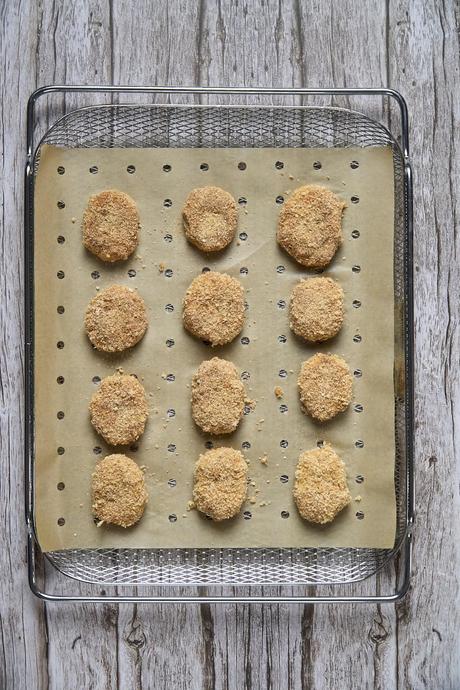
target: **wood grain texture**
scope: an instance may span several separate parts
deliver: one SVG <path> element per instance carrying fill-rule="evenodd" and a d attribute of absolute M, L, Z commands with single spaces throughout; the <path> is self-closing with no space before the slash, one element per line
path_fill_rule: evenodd
<path fill-rule="evenodd" d="M 459 650 L 459 525 L 460 390 L 459 267 L 460 167 L 458 131 L 460 115 L 459 12 L 454 0 L 303 2 L 299 0 L 204 0 L 194 3 L 183 0 L 139 0 L 132 6 L 121 0 L 21 0 L 6 0 L 0 6 L 2 191 L 0 299 L 0 508 L 3 528 L 0 532 L 0 689 L 11 690 L 26 688 L 180 688 L 195 689 L 310 688 L 455 689 L 460 687 Z M 415 171 L 415 233 L 417 405 L 416 473 L 418 522 L 415 543 L 414 576 L 409 596 L 398 606 L 253 606 L 41 605 L 30 595 L 26 582 L 23 512 L 22 423 L 23 386 L 22 325 L 22 188 L 25 102 L 34 87 L 52 82 L 264 86 L 394 86 L 406 96 L 411 114 L 412 157 Z M 376 589 L 387 586 L 392 573 L 379 576 Z M 57 578 L 48 569 L 46 577 L 58 589 Z M 77 100 L 69 95 L 64 106 L 73 108 Z M 85 585 L 76 585 L 75 590 L 85 593 Z M 375 585 L 367 583 L 369 593 L 375 592 Z M 389 118 L 385 110 L 375 116 Z"/>
<path fill-rule="evenodd" d="M 458 486 L 460 455 L 460 385 L 459 366 L 460 344 L 460 252 L 459 219 L 460 151 L 458 133 L 460 114 L 459 91 L 460 87 L 458 21 L 453 3 L 417 1 L 403 10 L 396 2 L 391 20 L 390 67 L 395 88 L 405 89 L 411 107 L 412 143 L 415 177 L 415 295 L 417 356 L 416 363 L 416 397 L 417 523 L 414 556 L 414 584 L 408 597 L 397 607 L 398 629 L 398 662 L 402 687 L 460 687 L 459 637 L 455 622 L 459 609 L 459 501 Z"/>
<path fill-rule="evenodd" d="M 0 264 L 0 438 L 0 521 L 0 589 L 0 688 L 22 687 L 35 682 L 46 688 L 47 668 L 43 661 L 46 656 L 46 628 L 42 605 L 31 599 L 26 580 L 25 527 L 23 504 L 23 382 L 24 372 L 23 349 L 23 316 L 22 293 L 23 289 L 22 252 L 22 198 L 23 158 L 20 142 L 24 129 L 25 111 L 19 101 L 35 86 L 36 12 L 33 7 L 12 6 L 8 8 L 3 4 L 0 8 L 2 35 L 0 42 L 1 62 L 1 110 L 0 133 L 2 151 L 1 166 L 2 190 L 0 238 L 1 253 Z M 27 65 L 27 70 L 18 71 L 17 66 L 22 59 Z M 21 38 L 22 34 L 31 36 L 24 44 Z"/>

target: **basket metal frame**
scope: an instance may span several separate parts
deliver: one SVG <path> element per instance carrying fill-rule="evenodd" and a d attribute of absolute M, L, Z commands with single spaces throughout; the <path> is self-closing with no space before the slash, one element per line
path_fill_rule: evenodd
<path fill-rule="evenodd" d="M 404 596 L 410 583 L 412 548 L 412 533 L 415 515 L 414 475 L 414 372 L 413 261 L 413 206 L 412 173 L 409 156 L 409 130 L 407 105 L 401 94 L 395 90 L 384 88 L 337 89 L 279 88 L 255 88 L 140 86 L 115 86 L 53 85 L 40 88 L 31 94 L 27 106 L 27 128 L 25 182 L 24 248 L 25 300 L 25 511 L 27 531 L 28 580 L 33 594 L 47 602 L 134 603 L 140 602 L 163 603 L 370 603 L 395 602 Z M 405 485 L 406 496 L 405 533 L 398 551 L 397 582 L 392 592 L 373 595 L 323 594 L 319 591 L 322 585 L 306 586 L 306 594 L 255 595 L 238 593 L 238 589 L 246 590 L 247 586 L 232 586 L 233 595 L 218 593 L 222 586 L 208 585 L 206 595 L 127 595 L 119 592 L 118 586 L 108 595 L 78 595 L 46 592 L 38 583 L 37 572 L 44 567 L 45 555 L 41 551 L 34 532 L 34 413 L 33 409 L 34 397 L 33 341 L 34 337 L 33 272 L 33 245 L 34 221 L 33 216 L 34 136 L 37 119 L 36 107 L 39 100 L 48 95 L 70 93 L 139 94 L 171 96 L 178 94 L 196 95 L 263 96 L 297 96 L 301 97 L 320 96 L 370 97 L 387 98 L 397 105 L 400 122 L 400 144 L 404 167 L 405 225 L 405 265 L 404 269 L 405 305 L 405 411 L 405 444 L 406 462 Z M 208 593 L 215 588 L 216 594 Z"/>

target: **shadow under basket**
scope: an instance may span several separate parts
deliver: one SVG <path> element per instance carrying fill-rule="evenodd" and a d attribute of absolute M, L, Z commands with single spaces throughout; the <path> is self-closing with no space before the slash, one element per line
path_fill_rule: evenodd
<path fill-rule="evenodd" d="M 410 572 L 411 532 L 413 517 L 413 370 L 412 255 L 412 186 L 408 152 L 407 110 L 401 95 L 388 89 L 362 90 L 267 90 L 139 87 L 45 87 L 32 94 L 28 107 L 25 237 L 26 313 L 26 459 L 29 578 L 34 594 L 49 601 L 256 602 L 352 602 L 395 601 L 408 590 Z M 33 296 L 34 180 L 41 146 L 45 144 L 74 148 L 181 147 L 219 148 L 240 147 L 291 147 L 309 148 L 390 146 L 394 154 L 394 194 L 395 396 L 395 479 L 397 514 L 395 542 L 393 549 L 337 548 L 75 549 L 42 553 L 34 533 L 34 443 Z M 337 105 L 342 97 L 347 105 L 358 97 L 360 108 L 398 123 L 398 136 L 374 118 Z M 260 99 L 297 98 L 298 105 L 233 105 L 243 98 L 256 96 Z M 197 105 L 196 98 L 217 94 L 230 100 L 226 105 Z M 150 103 L 115 105 L 113 99 L 121 94 L 146 98 Z M 168 105 L 151 101 L 177 99 L 178 94 L 189 94 L 190 104 Z M 333 99 L 334 105 L 311 105 L 318 97 Z M 65 114 L 65 94 L 71 96 L 74 109 Z M 170 585 L 180 586 L 180 594 L 171 594 Z"/>

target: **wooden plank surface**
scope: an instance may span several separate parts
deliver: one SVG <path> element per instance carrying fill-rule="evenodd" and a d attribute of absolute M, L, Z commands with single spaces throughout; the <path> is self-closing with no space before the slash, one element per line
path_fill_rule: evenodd
<path fill-rule="evenodd" d="M 11 690 L 26 688 L 228 688 L 426 688 L 460 688 L 459 651 L 459 550 L 460 344 L 459 121 L 460 117 L 459 10 L 454 0 L 303 2 L 296 0 L 202 0 L 196 3 L 183 0 L 139 0 L 132 4 L 118 0 L 5 0 L 0 6 L 2 182 L 0 340 L 0 506 L 2 526 L 0 533 L 0 689 Z M 412 158 L 415 172 L 415 227 L 417 430 L 416 443 L 417 523 L 412 587 L 406 599 L 396 606 L 203 605 L 199 606 L 95 605 L 45 606 L 33 598 L 27 587 L 23 503 L 22 209 L 25 115 L 26 96 L 38 85 L 57 83 L 195 84 L 265 86 L 393 86 L 406 95 L 411 115 Z M 65 106 L 71 108 L 76 100 L 69 96 Z"/>

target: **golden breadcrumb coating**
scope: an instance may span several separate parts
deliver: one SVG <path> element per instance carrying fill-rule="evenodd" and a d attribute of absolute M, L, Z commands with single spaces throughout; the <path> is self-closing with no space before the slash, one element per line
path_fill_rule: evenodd
<path fill-rule="evenodd" d="M 212 185 L 192 190 L 188 196 L 183 209 L 184 228 L 187 239 L 198 248 L 206 252 L 215 252 L 223 249 L 231 243 L 236 233 L 238 216 L 237 205 L 231 194 L 220 188 Z"/>
<path fill-rule="evenodd" d="M 345 360 L 336 355 L 317 353 L 302 364 L 298 380 L 298 385 L 302 406 L 305 412 L 315 419 L 321 422 L 328 421 L 347 408 L 352 398 L 352 376 Z"/>
<path fill-rule="evenodd" d="M 97 463 L 92 478 L 92 512 L 99 521 L 124 527 L 130 527 L 139 521 L 143 514 L 148 499 L 143 472 L 131 458 L 121 454 L 114 454 L 105 457 Z"/>
<path fill-rule="evenodd" d="M 183 303 L 183 322 L 186 329 L 193 335 L 203 340 L 210 342 L 212 346 L 223 345 L 231 341 L 241 332 L 244 322 L 244 290 L 240 282 L 234 278 L 226 274 L 211 271 L 200 275 L 193 280 L 186 293 Z"/>
<path fill-rule="evenodd" d="M 290 315 L 290 326 L 294 333 L 310 342 L 318 342 L 327 340 L 334 337 L 340 330 L 343 324 L 344 314 L 344 295 L 342 287 L 335 281 L 328 277 L 316 277 L 302 280 L 294 287 L 291 293 L 289 317 Z"/>
<path fill-rule="evenodd" d="M 139 229 L 139 215 L 136 204 L 130 196 L 117 190 L 107 190 L 91 196 L 83 216 L 82 230 L 83 234 L 83 243 L 85 248 L 102 260 L 108 262 L 114 262 L 127 259 L 138 245 Z"/>
<path fill-rule="evenodd" d="M 281 209 L 279 219 L 277 237 L 279 243 L 297 262 L 309 268 L 323 268 L 329 264 L 342 241 L 342 215 L 346 206 L 345 202 L 327 188 L 313 185 L 307 185 L 294 190 Z"/>
<path fill-rule="evenodd" d="M 195 466 L 194 479 L 193 500 L 196 508 L 210 517 L 215 521 L 222 521 L 233 517 L 239 512 L 247 494 L 247 464 L 241 452 L 231 448 L 224 448 L 211 449 L 200 456 Z"/>
<path fill-rule="evenodd" d="M 235 365 L 228 361 L 215 357 L 210 360 L 202 362 L 192 379 L 192 416 L 195 422 L 204 432 L 215 435 L 232 433 L 237 427 L 243 415 L 246 396 L 244 386 L 240 380 Z"/>
<path fill-rule="evenodd" d="M 135 290 L 124 286 L 112 285 L 102 291 L 91 300 L 87 308 L 85 318 L 85 329 L 90 340 L 96 349 L 106 352 L 120 352 L 132 347 L 141 340 L 145 333 L 148 325 L 145 303 Z"/>
<path fill-rule="evenodd" d="M 97 391 L 92 397 L 89 407 L 91 423 L 96 430 L 108 444 L 115 446 L 122 445 L 128 445 L 134 442 L 143 434 L 148 414 L 148 406 L 144 388 L 134 375 L 116 374 L 107 377 L 102 380 Z"/>
<path fill-rule="evenodd" d="M 325 446 L 304 452 L 300 455 L 295 474 L 295 481 L 293 491 L 293 495 L 300 515 L 309 522 L 322 524 L 329 523 L 335 518 L 338 513 L 350 503 L 351 497 L 347 484 L 345 466 L 342 460 L 327 443 Z"/>

